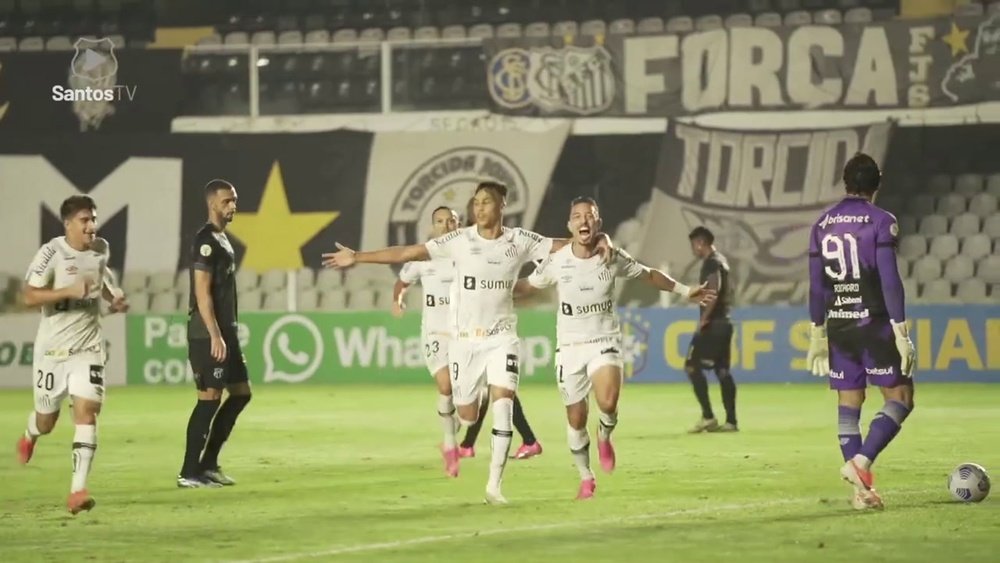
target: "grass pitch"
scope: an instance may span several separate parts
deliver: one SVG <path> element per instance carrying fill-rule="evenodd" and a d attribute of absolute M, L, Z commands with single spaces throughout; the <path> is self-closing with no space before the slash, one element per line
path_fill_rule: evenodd
<path fill-rule="evenodd" d="M 744 385 L 739 389 L 740 434 L 684 434 L 697 416 L 693 394 L 687 385 L 632 385 L 624 390 L 615 438 L 619 468 L 613 476 L 601 473 L 593 452 L 599 483 L 595 500 L 575 502 L 578 479 L 565 444 L 565 416 L 554 384 L 523 388 L 524 407 L 546 451 L 536 459 L 509 462 L 503 490 L 512 505 L 499 507 L 481 505 L 489 457 L 489 427 L 481 434 L 476 458 L 463 461 L 459 479 L 445 478 L 436 446 L 439 439 L 433 386 L 259 386 L 222 455 L 222 465 L 240 484 L 221 490 L 178 490 L 173 483 L 182 457 L 184 427 L 195 397 L 193 388 L 138 387 L 110 389 L 99 433 L 99 447 L 88 487 L 99 501 L 95 510 L 72 518 L 63 508 L 70 480 L 71 418 L 66 410 L 55 433 L 42 439 L 29 466 L 18 466 L 12 448 L 32 405 L 30 391 L 0 391 L 0 428 L 10 447 L 0 461 L 0 551 L 3 561 L 450 561 L 829 561 L 995 561 L 1000 551 L 1000 507 L 995 494 L 979 505 L 953 503 L 946 488 L 946 475 L 961 461 L 975 461 L 1000 474 L 1000 385 L 930 384 L 918 386 L 915 411 L 896 440 L 876 463 L 876 483 L 888 505 L 884 513 L 856 513 L 848 506 L 849 488 L 839 481 L 835 397 L 824 385 Z M 863 416 L 864 426 L 882 402 L 874 397 Z"/>

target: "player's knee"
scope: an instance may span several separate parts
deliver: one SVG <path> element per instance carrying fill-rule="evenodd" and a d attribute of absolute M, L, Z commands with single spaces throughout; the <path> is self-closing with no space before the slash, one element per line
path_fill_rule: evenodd
<path fill-rule="evenodd" d="M 606 413 L 614 412 L 617 408 L 617 404 L 619 400 L 619 390 L 613 388 L 612 390 L 608 390 L 601 393 L 595 394 L 596 401 L 600 410 Z"/>
<path fill-rule="evenodd" d="M 198 393 L 198 399 L 204 401 L 217 401 L 221 400 L 222 396 L 222 389 L 207 388 L 209 389 L 199 390 Z"/>
<path fill-rule="evenodd" d="M 684 369 L 689 379 L 693 380 L 705 377 L 700 367 L 694 363 L 689 362 L 685 364 Z"/>
<path fill-rule="evenodd" d="M 732 373 L 729 368 L 720 368 L 716 370 L 716 374 L 717 378 L 721 381 L 729 381 L 733 380 Z"/>
<path fill-rule="evenodd" d="M 461 425 L 465 427 L 471 426 L 477 423 L 479 419 L 479 411 L 478 406 L 480 405 L 474 403 L 470 405 L 456 405 L 457 417 Z"/>

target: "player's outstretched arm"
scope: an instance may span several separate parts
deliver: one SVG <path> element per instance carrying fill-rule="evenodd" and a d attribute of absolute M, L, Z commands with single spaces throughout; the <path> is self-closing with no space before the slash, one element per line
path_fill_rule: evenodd
<path fill-rule="evenodd" d="M 638 277 L 650 285 L 661 291 L 670 292 L 697 303 L 705 305 L 714 304 L 717 296 L 716 290 L 709 288 L 706 283 L 699 286 L 692 287 L 682 284 L 660 270 L 644 267 L 645 271 Z"/>
<path fill-rule="evenodd" d="M 337 252 L 322 254 L 323 266 L 327 268 L 346 269 L 358 264 L 401 264 L 412 261 L 425 261 L 431 259 L 426 245 L 393 246 L 374 251 L 355 251 L 338 243 L 336 243 Z"/>

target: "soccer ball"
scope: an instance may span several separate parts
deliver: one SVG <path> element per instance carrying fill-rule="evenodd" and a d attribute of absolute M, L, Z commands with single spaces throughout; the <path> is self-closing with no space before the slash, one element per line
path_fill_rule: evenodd
<path fill-rule="evenodd" d="M 991 485 L 986 469 L 976 463 L 963 463 L 953 470 L 949 477 L 948 486 L 953 498 L 963 502 L 979 502 L 985 499 L 989 494 Z"/>

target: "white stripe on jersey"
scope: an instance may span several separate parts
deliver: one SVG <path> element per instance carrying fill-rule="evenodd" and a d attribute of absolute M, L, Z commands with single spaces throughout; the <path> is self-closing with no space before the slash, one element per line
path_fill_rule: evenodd
<path fill-rule="evenodd" d="M 100 323 L 100 302 L 105 280 L 109 251 L 107 243 L 104 239 L 96 239 L 91 249 L 81 252 L 70 247 L 63 237 L 57 237 L 42 246 L 37 253 L 28 270 L 25 280 L 31 287 L 58 289 L 70 286 L 85 278 L 91 281 L 89 293 L 81 300 L 67 300 L 41 307 L 41 318 L 34 346 L 36 357 L 42 354 L 53 357 L 64 358 L 73 353 L 85 350 L 100 350 L 104 347 Z"/>
<path fill-rule="evenodd" d="M 597 255 L 587 259 L 577 258 L 572 251 L 572 245 L 567 245 L 542 262 L 528 278 L 528 283 L 537 288 L 543 288 L 556 285 L 560 304 L 557 313 L 557 341 L 561 346 L 604 339 L 616 339 L 621 337 L 620 325 L 614 302 L 617 278 L 637 278 L 648 270 L 622 250 L 617 250 L 611 264 L 604 264 L 601 256 Z"/>

